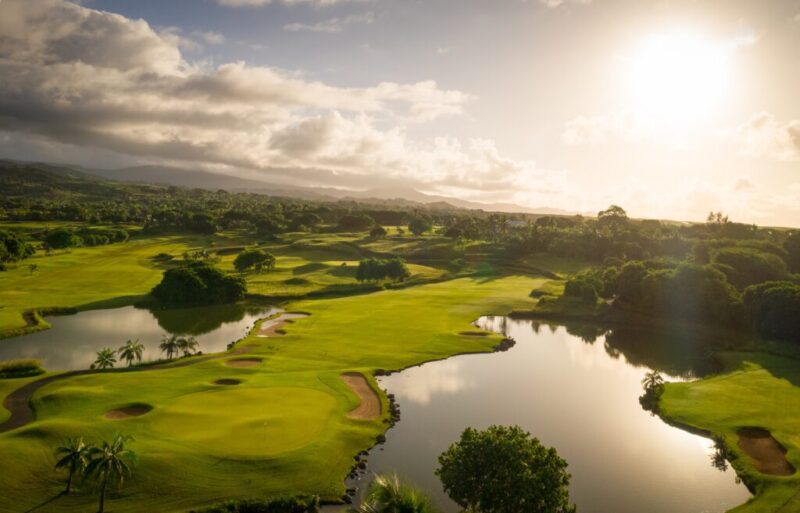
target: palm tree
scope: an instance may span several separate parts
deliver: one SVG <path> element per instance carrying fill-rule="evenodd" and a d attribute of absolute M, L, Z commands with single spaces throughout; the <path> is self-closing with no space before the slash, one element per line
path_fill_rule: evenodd
<path fill-rule="evenodd" d="M 196 351 L 199 346 L 199 343 L 195 337 L 190 336 L 188 337 L 182 337 L 177 340 L 178 348 L 183 352 L 184 356 L 189 356 Z"/>
<path fill-rule="evenodd" d="M 84 470 L 88 463 L 88 456 L 90 447 L 85 444 L 82 438 L 68 438 L 64 445 L 57 448 L 56 455 L 61 457 L 55 464 L 56 469 L 66 468 L 69 473 L 66 488 L 63 493 L 68 495 L 71 490 L 74 475 Z"/>
<path fill-rule="evenodd" d="M 179 346 L 178 338 L 175 334 L 171 336 L 165 336 L 163 337 L 159 347 L 161 351 L 166 353 L 168 359 L 172 359 L 179 351 L 180 347 Z"/>
<path fill-rule="evenodd" d="M 647 391 L 655 391 L 663 388 L 665 382 L 661 375 L 658 371 L 652 370 L 654 371 L 647 372 L 641 382 L 646 392 Z"/>
<path fill-rule="evenodd" d="M 130 436 L 116 435 L 111 443 L 104 441 L 101 447 L 93 447 L 89 450 L 90 460 L 86 468 L 85 474 L 98 480 L 100 488 L 100 500 L 98 513 L 104 513 L 105 499 L 106 493 L 109 482 L 115 482 L 120 486 L 122 485 L 126 474 L 130 475 L 130 468 L 126 460 L 131 460 L 134 456 L 133 452 L 125 448 L 125 444 L 134 439 Z"/>
<path fill-rule="evenodd" d="M 117 362 L 116 353 L 113 349 L 109 348 L 103 348 L 97 352 L 96 359 L 93 364 L 94 368 L 100 369 L 113 368 L 115 363 Z"/>
<path fill-rule="evenodd" d="M 138 340 L 128 340 L 118 351 L 119 357 L 127 361 L 129 367 L 132 366 L 134 360 L 138 361 L 138 363 L 141 363 L 144 349 L 144 346 Z"/>
<path fill-rule="evenodd" d="M 430 513 L 434 511 L 429 499 L 426 495 L 402 482 L 396 474 L 390 475 L 377 475 L 368 490 L 366 498 L 357 511 L 359 513 Z"/>

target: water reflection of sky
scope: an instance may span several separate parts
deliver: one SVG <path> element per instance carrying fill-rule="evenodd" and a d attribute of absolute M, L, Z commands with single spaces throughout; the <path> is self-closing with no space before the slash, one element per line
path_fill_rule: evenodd
<path fill-rule="evenodd" d="M 175 310 L 151 311 L 132 307 L 82 312 L 75 315 L 49 317 L 48 321 L 54 326 L 48 330 L 0 341 L 0 360 L 27 358 L 41 359 L 48 370 L 67 370 L 88 368 L 99 349 L 106 347 L 117 349 L 129 339 L 138 339 L 145 347 L 143 361 L 149 361 L 164 357 L 158 347 L 163 335 L 179 333 L 190 333 L 195 335 L 203 352 L 216 352 L 224 350 L 229 343 L 242 337 L 258 319 L 277 311 L 273 308 L 246 308 L 240 305 L 225 305 L 217 307 L 207 307 Z"/>
<path fill-rule="evenodd" d="M 531 321 L 505 321 L 496 317 L 480 324 L 506 333 L 518 342 L 509 352 L 486 355 L 466 355 L 439 362 L 433 362 L 381 379 L 381 384 L 398 397 L 403 419 L 387 434 L 388 442 L 369 457 L 372 472 L 397 471 L 430 491 L 448 511 L 457 511 L 444 494 L 433 473 L 437 456 L 469 426 L 483 428 L 493 424 L 519 424 L 548 445 L 555 446 L 570 465 L 572 476 L 571 496 L 582 513 L 684 513 L 722 512 L 747 500 L 749 494 L 743 486 L 736 484 L 733 472 L 722 473 L 710 465 L 711 441 L 672 427 L 640 409 L 641 379 L 650 367 L 630 365 L 624 353 L 610 356 L 604 335 L 589 343 L 559 327 L 540 326 L 535 330 Z M 655 342 L 642 338 L 643 345 Z"/>

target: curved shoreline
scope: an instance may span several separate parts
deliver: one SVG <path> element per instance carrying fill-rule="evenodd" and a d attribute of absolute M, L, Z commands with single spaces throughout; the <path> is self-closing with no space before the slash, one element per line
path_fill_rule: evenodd
<path fill-rule="evenodd" d="M 247 346 L 240 348 L 235 347 L 240 342 L 251 335 L 252 329 L 229 350 L 224 352 L 195 357 L 182 361 L 161 361 L 148 365 L 130 368 L 120 368 L 109 371 L 93 370 L 89 369 L 69 371 L 52 375 L 26 384 L 10 392 L 4 399 L 2 405 L 9 411 L 10 415 L 8 419 L 0 424 L 0 434 L 24 427 L 36 419 L 31 403 L 33 396 L 39 389 L 51 383 L 65 379 L 79 376 L 97 374 L 112 374 L 116 372 L 144 372 L 158 370 L 165 370 L 183 367 L 215 359 L 238 355 L 246 354 Z M 286 320 L 280 326 L 285 326 Z M 286 314 L 279 314 L 279 318 Z"/>

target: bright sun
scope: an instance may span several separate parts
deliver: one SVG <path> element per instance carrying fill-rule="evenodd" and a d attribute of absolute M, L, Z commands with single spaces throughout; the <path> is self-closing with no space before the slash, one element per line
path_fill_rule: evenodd
<path fill-rule="evenodd" d="M 636 112 L 656 122 L 684 126 L 696 124 L 706 119 L 720 108 L 730 84 L 730 71 L 729 52 L 725 45 L 716 44 L 698 35 L 685 32 L 670 32 L 651 36 L 645 40 L 641 46 L 628 61 L 629 99 L 633 102 Z"/>

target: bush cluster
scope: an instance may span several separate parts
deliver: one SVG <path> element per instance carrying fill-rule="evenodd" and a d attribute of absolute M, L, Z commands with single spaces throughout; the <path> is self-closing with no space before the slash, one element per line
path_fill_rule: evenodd
<path fill-rule="evenodd" d="M 33 376 L 46 372 L 42 365 L 41 361 L 33 359 L 20 359 L 16 360 L 0 361 L 0 379 L 17 378 Z"/>
<path fill-rule="evenodd" d="M 224 303 L 231 303 L 243 299 L 246 292 L 246 284 L 242 278 L 227 275 L 207 262 L 199 261 L 190 261 L 178 267 L 165 271 L 162 280 L 152 291 L 152 295 L 166 304 L 191 306 Z"/>
<path fill-rule="evenodd" d="M 373 282 L 388 279 L 392 281 L 403 281 L 409 277 L 410 273 L 405 263 L 402 259 L 396 257 L 389 259 L 381 259 L 371 258 L 360 261 L 356 274 L 356 279 L 360 282 Z"/>

